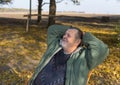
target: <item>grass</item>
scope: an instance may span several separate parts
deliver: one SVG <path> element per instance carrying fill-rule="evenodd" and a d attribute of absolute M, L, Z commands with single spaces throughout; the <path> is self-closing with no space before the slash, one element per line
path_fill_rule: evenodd
<path fill-rule="evenodd" d="M 0 73 L 0 84 L 11 85 L 9 84 L 16 85 L 26 85 L 26 84 L 30 78 L 34 71 L 34 70 L 46 49 L 46 40 L 47 34 L 46 36 L 47 30 L 47 28 L 43 27 L 39 27 L 31 26 L 30 30 L 27 34 L 25 31 L 25 27 L 18 25 L 12 25 L 14 26 L 9 25 L 3 26 L 5 25 L 0 25 Z M 120 84 L 120 60 L 120 49 L 118 37 L 119 32 L 114 29 L 116 28 L 106 28 L 108 27 L 103 28 L 99 27 L 98 29 L 97 27 L 78 25 L 80 24 L 75 22 L 74 21 L 73 26 L 81 28 L 81 30 L 85 31 L 86 32 L 90 32 L 94 34 L 94 35 L 102 40 L 107 44 L 108 44 L 110 51 L 110 53 L 108 57 L 103 63 L 93 70 L 91 78 L 89 82 L 89 85 L 116 85 Z M 68 25 L 72 25 L 69 23 L 63 23 L 61 24 Z"/>

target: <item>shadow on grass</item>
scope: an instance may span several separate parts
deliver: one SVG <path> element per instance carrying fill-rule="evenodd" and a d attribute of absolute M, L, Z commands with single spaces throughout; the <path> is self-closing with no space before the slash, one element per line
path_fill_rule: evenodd
<path fill-rule="evenodd" d="M 56 19 L 56 21 L 63 23 L 66 22 L 68 23 L 75 22 L 77 23 L 78 22 L 82 24 L 83 25 L 91 26 L 96 27 L 107 27 L 112 28 L 115 26 L 110 24 L 110 23 L 119 22 L 120 18 L 120 16 L 119 15 L 115 15 L 111 16 L 113 15 L 109 16 L 110 15 L 106 16 L 109 17 L 109 20 L 104 22 L 103 20 L 102 22 L 102 17 L 104 16 L 100 15 L 102 16 L 95 16 L 87 17 L 87 14 L 86 17 L 78 16 L 70 16 L 60 15 L 58 16 L 57 14 Z M 26 24 L 27 20 L 23 18 L 23 19 L 12 18 L 8 18 L 0 17 L 0 24 L 5 25 L 5 24 L 8 25 L 21 25 L 26 26 Z M 42 25 L 43 26 L 47 25 L 48 21 L 48 17 L 46 18 L 44 18 L 42 19 L 40 25 L 39 23 L 40 27 Z M 33 25 L 38 25 L 37 21 L 37 19 L 31 19 L 31 20 L 30 24 Z"/>
<path fill-rule="evenodd" d="M 109 45 L 107 46 L 113 47 L 111 46 L 116 46 L 118 43 L 119 42 L 117 38 L 117 34 L 104 34 L 98 33 L 94 33 L 95 36 L 96 34 L 96 36 L 107 44 Z"/>

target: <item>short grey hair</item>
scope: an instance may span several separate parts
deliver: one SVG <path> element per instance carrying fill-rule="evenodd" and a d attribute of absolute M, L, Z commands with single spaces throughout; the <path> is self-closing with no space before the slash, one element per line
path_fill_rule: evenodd
<path fill-rule="evenodd" d="M 77 33 L 76 38 L 79 39 L 83 39 L 83 32 L 78 28 L 74 27 L 70 27 L 69 29 L 73 29 L 77 30 Z"/>
<path fill-rule="evenodd" d="M 83 44 L 82 40 L 83 38 L 83 33 L 79 28 L 73 27 L 72 26 L 68 29 L 73 29 L 77 30 L 76 39 L 80 39 L 81 41 L 81 42 L 78 46 L 84 45 Z"/>

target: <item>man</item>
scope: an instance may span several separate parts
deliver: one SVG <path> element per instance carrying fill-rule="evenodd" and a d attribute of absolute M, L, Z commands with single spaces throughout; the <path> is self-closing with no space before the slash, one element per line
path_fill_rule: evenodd
<path fill-rule="evenodd" d="M 34 73 L 29 83 L 29 85 L 86 85 L 89 71 L 94 68 L 98 65 L 105 59 L 108 54 L 108 48 L 105 44 L 90 33 L 86 32 L 87 33 L 84 33 L 80 30 L 76 28 L 67 26 L 59 25 L 53 25 L 48 28 L 47 46 L 48 45 L 47 49 L 41 60 Z"/>

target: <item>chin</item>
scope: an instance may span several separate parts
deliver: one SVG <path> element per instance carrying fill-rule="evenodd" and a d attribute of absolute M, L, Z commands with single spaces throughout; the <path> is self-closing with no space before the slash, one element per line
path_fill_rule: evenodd
<path fill-rule="evenodd" d="M 67 47 L 65 43 L 62 42 L 61 44 L 62 48 L 66 48 Z"/>
<path fill-rule="evenodd" d="M 61 40 L 60 43 L 60 45 L 63 47 L 61 48 L 66 48 L 67 47 L 67 43 L 66 42 Z"/>

